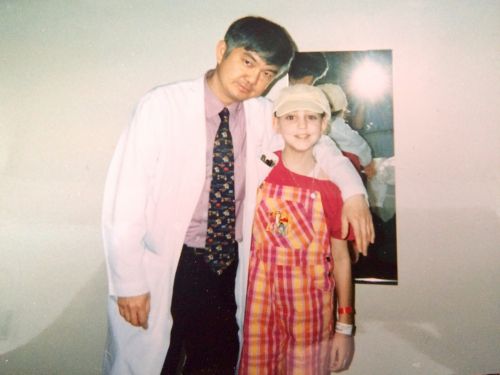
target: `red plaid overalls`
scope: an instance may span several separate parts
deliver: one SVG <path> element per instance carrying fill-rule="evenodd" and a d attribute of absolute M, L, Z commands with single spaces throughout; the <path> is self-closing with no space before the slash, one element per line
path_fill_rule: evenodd
<path fill-rule="evenodd" d="M 330 239 L 319 192 L 313 193 L 310 189 L 278 185 L 264 182 L 259 189 L 254 223 L 244 327 L 244 337 L 239 374 L 264 375 L 301 374 L 306 375 L 329 374 L 328 365 L 331 340 L 333 333 L 333 262 L 331 258 Z"/>

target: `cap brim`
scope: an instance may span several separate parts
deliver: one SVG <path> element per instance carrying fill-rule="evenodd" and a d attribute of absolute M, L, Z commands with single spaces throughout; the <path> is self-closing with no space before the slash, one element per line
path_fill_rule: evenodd
<path fill-rule="evenodd" d="M 288 101 L 280 106 L 275 110 L 276 116 L 280 117 L 288 113 L 300 110 L 309 111 L 320 114 L 325 113 L 325 110 L 319 105 L 314 103 L 301 101 L 296 101 L 290 100 L 292 101 Z"/>

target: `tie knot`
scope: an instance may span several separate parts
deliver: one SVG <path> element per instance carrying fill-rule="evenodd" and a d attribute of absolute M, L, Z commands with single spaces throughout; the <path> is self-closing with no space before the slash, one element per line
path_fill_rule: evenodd
<path fill-rule="evenodd" d="M 219 116 L 222 122 L 228 122 L 229 120 L 229 111 L 225 106 L 221 112 L 219 112 Z"/>

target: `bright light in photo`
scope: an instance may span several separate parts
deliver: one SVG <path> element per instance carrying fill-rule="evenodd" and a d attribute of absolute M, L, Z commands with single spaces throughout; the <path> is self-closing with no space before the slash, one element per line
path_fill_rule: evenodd
<path fill-rule="evenodd" d="M 350 84 L 350 88 L 353 94 L 361 98 L 372 101 L 376 101 L 384 96 L 388 89 L 389 83 L 388 75 L 381 65 L 371 60 L 366 60 L 356 67 L 351 77 Z"/>

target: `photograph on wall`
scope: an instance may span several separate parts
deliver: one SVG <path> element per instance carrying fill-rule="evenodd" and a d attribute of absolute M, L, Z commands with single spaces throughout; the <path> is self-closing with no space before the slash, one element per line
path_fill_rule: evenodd
<path fill-rule="evenodd" d="M 291 65 L 288 77 L 288 84 L 305 83 L 321 87 L 329 99 L 332 110 L 332 120 L 330 125 L 329 134 L 343 153 L 349 158 L 360 174 L 366 188 L 375 229 L 376 239 L 374 244 L 370 245 L 367 256 L 361 256 L 353 265 L 353 277 L 356 283 L 367 283 L 396 285 L 398 280 L 397 265 L 395 190 L 395 167 L 393 125 L 392 50 L 369 50 L 359 51 L 304 52 L 297 54 Z"/>

